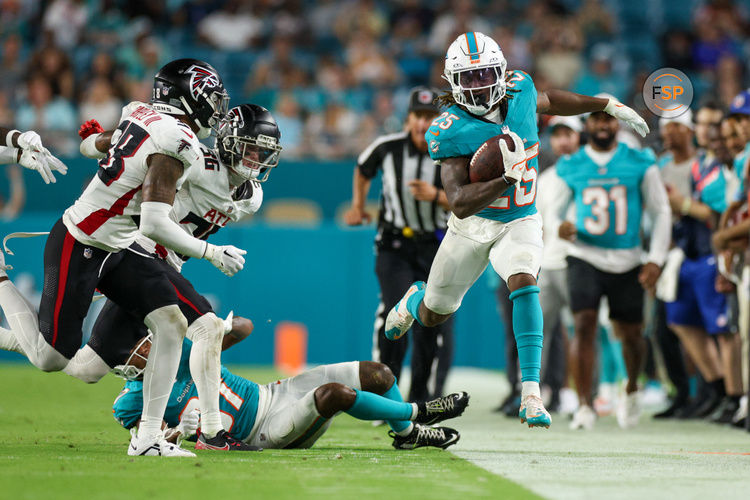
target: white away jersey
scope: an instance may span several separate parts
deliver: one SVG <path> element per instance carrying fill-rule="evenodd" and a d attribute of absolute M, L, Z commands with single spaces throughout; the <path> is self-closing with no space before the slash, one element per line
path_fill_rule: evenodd
<path fill-rule="evenodd" d="M 230 187 L 227 169 L 220 161 L 213 151 L 201 144 L 199 161 L 191 166 L 189 173 L 176 196 L 170 217 L 192 236 L 204 240 L 230 222 L 236 222 L 259 209 L 263 199 L 263 193 L 260 183 L 256 181 L 247 181 L 235 190 Z M 139 233 L 137 243 L 148 252 L 155 253 L 166 259 L 174 268 L 180 270 L 183 263 L 188 258 L 168 249 Z"/>
<path fill-rule="evenodd" d="M 124 107 L 119 125 L 113 134 L 110 147 L 106 157 L 99 161 L 99 171 L 75 204 L 64 212 L 63 221 L 70 232 L 79 242 L 109 251 L 117 251 L 127 248 L 136 239 L 138 226 L 134 218 L 140 214 L 141 194 L 142 185 L 148 168 L 146 159 L 153 154 L 164 154 L 175 158 L 182 162 L 185 170 L 178 184 L 178 188 L 189 172 L 189 167 L 201 160 L 200 143 L 190 127 L 173 117 L 156 111 L 147 103 L 133 102 Z"/>

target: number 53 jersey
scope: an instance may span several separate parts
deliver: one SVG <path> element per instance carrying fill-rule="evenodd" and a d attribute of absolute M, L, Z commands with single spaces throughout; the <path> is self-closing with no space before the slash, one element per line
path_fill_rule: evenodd
<path fill-rule="evenodd" d="M 79 242 L 112 252 L 127 248 L 134 242 L 138 234 L 137 217 L 140 213 L 141 193 L 148 166 L 148 157 L 154 154 L 163 154 L 177 159 L 184 165 L 184 171 L 178 183 L 178 189 L 188 174 L 190 166 L 201 159 L 201 144 L 189 126 L 171 116 L 157 112 L 146 103 L 133 102 L 124 107 L 119 124 L 113 135 L 107 156 L 99 161 L 99 170 L 75 204 L 64 212 L 63 221 L 68 230 Z"/>

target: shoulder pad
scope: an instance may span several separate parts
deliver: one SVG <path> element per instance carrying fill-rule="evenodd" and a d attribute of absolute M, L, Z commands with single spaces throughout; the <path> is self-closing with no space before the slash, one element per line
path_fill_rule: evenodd
<path fill-rule="evenodd" d="M 201 145 L 195 133 L 184 123 L 167 115 L 162 115 L 168 119 L 158 121 L 153 123 L 149 131 L 157 147 L 157 152 L 173 157 L 181 161 L 186 169 L 202 160 Z"/>
<path fill-rule="evenodd" d="M 430 155 L 433 160 L 440 160 L 453 157 L 471 157 L 481 144 L 489 138 L 502 133 L 502 126 L 490 123 L 474 117 L 455 105 L 449 108 L 435 119 L 426 133 L 425 137 Z"/>

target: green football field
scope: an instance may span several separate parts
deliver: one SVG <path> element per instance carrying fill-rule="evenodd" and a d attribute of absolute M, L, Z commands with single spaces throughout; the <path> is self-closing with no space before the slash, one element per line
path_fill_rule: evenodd
<path fill-rule="evenodd" d="M 115 423 L 111 415 L 111 404 L 122 384 L 114 376 L 89 386 L 62 374 L 46 374 L 22 364 L 0 364 L 0 498 L 109 498 L 276 498 L 376 498 L 390 500 L 405 498 L 683 498 L 745 498 L 750 488 L 750 434 L 703 423 L 654 423 L 645 418 L 638 428 L 622 432 L 612 418 L 601 419 L 592 433 L 570 432 L 564 419 L 558 417 L 550 430 L 529 429 L 515 420 L 497 416 L 489 411 L 504 392 L 503 377 L 498 373 L 475 370 L 458 370 L 450 381 L 450 389 L 466 389 L 472 394 L 471 406 L 463 418 L 445 423 L 461 430 L 462 440 L 450 451 L 432 450 L 394 451 L 385 430 L 342 414 L 312 450 L 271 450 L 246 454 L 198 453 L 198 459 L 131 458 L 125 455 L 129 434 Z M 270 369 L 241 369 L 236 372 L 260 382 L 271 381 L 275 375 Z"/>

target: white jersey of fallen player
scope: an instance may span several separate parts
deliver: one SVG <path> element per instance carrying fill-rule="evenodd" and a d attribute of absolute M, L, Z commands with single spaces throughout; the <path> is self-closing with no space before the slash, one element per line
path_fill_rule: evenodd
<path fill-rule="evenodd" d="M 185 181 L 176 195 L 170 217 L 192 236 L 204 240 L 225 226 L 229 222 L 236 222 L 256 212 L 261 206 L 263 199 L 263 193 L 260 182 L 254 181 L 247 181 L 235 189 L 230 186 L 227 167 L 222 164 L 214 151 L 202 145 L 200 149 L 200 158 L 197 163 L 193 164 Z M 149 252 L 158 254 L 179 271 L 182 265 L 188 258 L 157 244 L 151 239 L 139 234 L 136 241 L 141 247 Z"/>
<path fill-rule="evenodd" d="M 156 111 L 150 105 L 140 102 L 132 102 L 124 107 L 119 124 L 113 135 L 108 153 L 99 163 L 99 170 L 75 204 L 64 212 L 63 221 L 74 238 L 82 243 L 113 252 L 128 248 L 139 234 L 137 221 L 140 211 L 142 185 L 148 169 L 147 160 L 151 154 L 163 154 L 177 159 L 183 163 L 185 171 L 178 182 L 178 189 L 190 171 L 190 166 L 197 163 L 201 157 L 200 150 L 201 144 L 189 126 L 173 117 Z"/>

